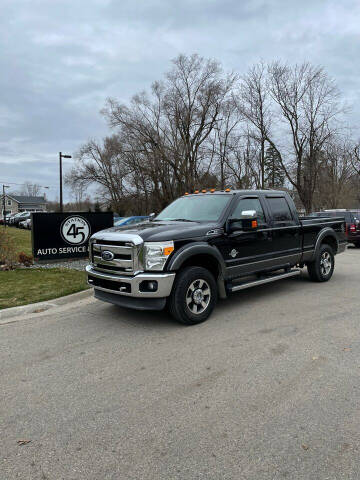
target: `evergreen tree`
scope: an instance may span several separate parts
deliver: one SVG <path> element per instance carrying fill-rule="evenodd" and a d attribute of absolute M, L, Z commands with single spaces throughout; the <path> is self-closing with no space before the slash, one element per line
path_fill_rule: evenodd
<path fill-rule="evenodd" d="M 285 174 L 281 162 L 279 155 L 274 147 L 269 146 L 266 151 L 264 162 L 264 167 L 265 179 L 264 183 L 266 188 L 281 188 L 284 186 Z"/>

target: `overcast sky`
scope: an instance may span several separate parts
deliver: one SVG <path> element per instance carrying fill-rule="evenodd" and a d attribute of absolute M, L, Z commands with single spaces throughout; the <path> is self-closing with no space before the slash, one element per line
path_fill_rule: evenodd
<path fill-rule="evenodd" d="M 323 66 L 337 82 L 344 96 L 353 109 L 352 120 L 356 125 L 360 121 L 360 0 L 183 0 L 181 2 L 158 0 L 1 0 L 0 29 L 0 181 L 20 183 L 26 180 L 51 187 L 47 192 L 50 198 L 58 197 L 58 151 L 73 155 L 81 144 L 90 138 L 100 138 L 110 132 L 99 112 L 109 95 L 125 101 L 138 91 L 145 89 L 169 69 L 171 59 L 181 53 L 195 53 L 220 60 L 225 69 L 244 73 L 249 66 L 261 59 L 268 61 L 280 59 L 294 63 L 306 60 Z M 70 161 L 65 164 L 65 170 L 71 167 Z"/>

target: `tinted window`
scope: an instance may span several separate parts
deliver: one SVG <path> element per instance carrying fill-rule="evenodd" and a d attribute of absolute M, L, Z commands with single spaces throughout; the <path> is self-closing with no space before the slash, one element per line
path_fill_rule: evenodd
<path fill-rule="evenodd" d="M 221 215 L 231 198 L 231 196 L 227 194 L 207 194 L 203 195 L 196 195 L 178 198 L 161 212 L 156 218 L 158 220 L 182 220 L 180 219 L 191 221 L 217 221 Z"/>
<path fill-rule="evenodd" d="M 284 197 L 268 197 L 267 199 L 271 212 L 274 221 L 279 222 L 284 222 L 293 221 L 290 209 Z"/>
<path fill-rule="evenodd" d="M 259 225 L 265 224 L 265 216 L 260 202 L 258 198 L 243 198 L 245 199 L 240 199 L 231 217 L 232 218 L 241 218 L 243 211 L 255 210 L 257 214 L 257 217 Z"/>

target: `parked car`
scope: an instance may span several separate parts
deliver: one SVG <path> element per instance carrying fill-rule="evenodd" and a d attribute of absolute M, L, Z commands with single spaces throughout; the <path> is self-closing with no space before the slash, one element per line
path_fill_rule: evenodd
<path fill-rule="evenodd" d="M 31 229 L 31 218 L 31 217 L 24 220 L 19 222 L 18 227 L 20 228 L 27 229 Z"/>
<path fill-rule="evenodd" d="M 23 212 L 19 212 L 11 216 L 7 222 L 10 225 L 14 225 L 15 220 L 20 216 L 21 216 Z"/>
<path fill-rule="evenodd" d="M 346 225 L 346 237 L 348 242 L 353 244 L 360 249 L 360 210 L 332 209 L 334 210 L 326 210 L 319 212 L 314 212 L 310 214 L 310 216 L 323 217 L 344 217 Z"/>
<path fill-rule="evenodd" d="M 6 224 L 9 225 L 11 220 L 11 218 L 12 218 L 17 214 L 9 214 L 11 215 L 6 215 L 6 219 L 4 220 L 6 220 Z"/>
<path fill-rule="evenodd" d="M 13 223 L 16 227 L 18 227 L 20 222 L 28 219 L 31 218 L 31 213 L 29 212 L 23 212 L 14 218 Z"/>
<path fill-rule="evenodd" d="M 306 264 L 311 281 L 326 282 L 331 278 L 334 270 L 334 256 L 344 251 L 346 246 L 345 223 L 343 218 L 329 218 L 299 217 L 292 199 L 286 192 L 266 190 L 227 190 L 222 192 L 197 193 L 180 197 L 168 206 L 154 220 L 120 229 L 116 227 L 94 233 L 90 240 L 90 263 L 87 267 L 88 282 L 94 289 L 95 297 L 103 301 L 140 310 L 161 310 L 167 305 L 173 316 L 184 324 L 195 324 L 206 320 L 214 308 L 218 297 L 225 298 L 232 292 L 298 275 Z"/>
<path fill-rule="evenodd" d="M 130 225 L 144 221 L 149 219 L 149 216 L 132 216 L 130 217 L 124 217 L 114 221 L 114 226 L 121 226 Z"/>

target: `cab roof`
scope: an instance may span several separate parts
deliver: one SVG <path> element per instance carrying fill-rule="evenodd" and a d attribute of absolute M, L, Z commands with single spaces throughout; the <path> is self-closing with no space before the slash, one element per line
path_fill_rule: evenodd
<path fill-rule="evenodd" d="M 183 194 L 187 196 L 210 195 L 217 195 L 222 194 L 231 195 L 239 194 L 246 195 L 263 194 L 261 195 L 278 194 L 287 194 L 286 191 L 267 189 L 230 189 L 229 191 L 223 190 L 218 190 L 212 191 L 208 190 L 204 192 L 200 190 L 198 193 L 193 192 L 189 193 Z"/>

